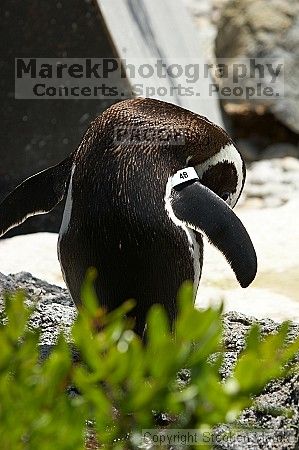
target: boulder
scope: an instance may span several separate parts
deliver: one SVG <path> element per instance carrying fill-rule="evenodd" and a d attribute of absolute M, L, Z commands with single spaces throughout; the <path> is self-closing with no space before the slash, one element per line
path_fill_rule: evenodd
<path fill-rule="evenodd" d="M 240 109 L 240 105 L 259 113 L 271 112 L 284 124 L 297 133 L 299 133 L 299 20 L 299 4 L 297 0 L 233 0 L 224 6 L 218 26 L 218 32 L 215 44 L 215 51 L 217 58 L 233 58 L 234 63 L 242 62 L 243 58 L 261 58 L 284 62 L 284 69 L 279 79 L 280 84 L 284 89 L 284 93 L 273 100 L 266 100 L 259 98 L 253 98 L 249 100 L 238 100 L 228 99 L 223 101 L 225 110 L 231 112 Z M 240 81 L 242 86 L 250 86 L 250 79 L 246 77 Z M 267 84 L 267 79 L 260 79 L 263 86 Z"/>
<path fill-rule="evenodd" d="M 0 273 L 0 310 L 3 306 L 3 293 L 14 291 L 17 289 L 21 289 L 27 293 L 27 305 L 34 308 L 35 310 L 30 320 L 30 327 L 37 328 L 41 329 L 42 333 L 40 342 L 41 346 L 52 346 L 55 342 L 60 332 L 64 331 L 68 332 L 72 323 L 75 319 L 77 313 L 73 302 L 67 290 L 36 278 L 27 272 L 21 272 L 16 274 L 7 276 Z"/>

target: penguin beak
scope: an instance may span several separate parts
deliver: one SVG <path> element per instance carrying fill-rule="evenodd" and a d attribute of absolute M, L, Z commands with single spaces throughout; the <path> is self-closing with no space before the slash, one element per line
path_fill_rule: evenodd
<path fill-rule="evenodd" d="M 254 279 L 257 271 L 257 262 L 256 253 L 251 240 L 244 226 L 240 220 L 228 205 L 212 191 L 196 180 L 181 184 L 172 188 L 170 198 L 170 202 L 175 216 L 188 227 L 197 231 L 205 235 L 212 244 L 222 252 L 232 268 L 240 285 L 244 288 L 248 286 Z"/>

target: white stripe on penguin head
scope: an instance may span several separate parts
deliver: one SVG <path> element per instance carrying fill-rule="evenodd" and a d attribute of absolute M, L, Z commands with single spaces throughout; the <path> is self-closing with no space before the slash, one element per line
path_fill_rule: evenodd
<path fill-rule="evenodd" d="M 207 170 L 217 164 L 226 162 L 231 163 L 235 166 L 237 174 L 237 181 L 236 192 L 233 194 L 234 200 L 233 204 L 230 206 L 234 206 L 241 192 L 243 184 L 243 177 L 244 179 L 243 170 L 243 161 L 240 154 L 233 144 L 228 144 L 214 155 L 199 165 L 195 166 L 196 171 L 200 179 Z"/>

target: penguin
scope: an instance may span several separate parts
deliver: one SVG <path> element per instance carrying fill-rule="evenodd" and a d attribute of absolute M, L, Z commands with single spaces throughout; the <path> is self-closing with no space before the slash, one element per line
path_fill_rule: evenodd
<path fill-rule="evenodd" d="M 245 178 L 244 161 L 229 135 L 221 128 L 204 117 L 172 104 L 149 98 L 137 98 L 118 102 L 107 109 L 91 123 L 77 149 L 63 161 L 27 179 L 8 195 L 0 206 L 0 236 L 30 216 L 46 213 L 66 197 L 64 212 L 58 240 L 58 255 L 65 282 L 76 305 L 81 305 L 81 286 L 89 267 L 96 267 L 98 274 L 95 287 L 101 306 L 110 311 L 129 298 L 135 299 L 136 305 L 133 311 L 136 332 L 142 335 L 145 328 L 147 311 L 155 302 L 163 305 L 172 324 L 176 316 L 176 298 L 178 290 L 185 280 L 193 281 L 195 297 L 198 288 L 203 262 L 203 235 L 223 254 L 233 270 L 240 285 L 245 288 L 254 280 L 257 269 L 256 254 L 251 240 L 244 226 L 232 209 L 236 204 L 243 189 Z"/>

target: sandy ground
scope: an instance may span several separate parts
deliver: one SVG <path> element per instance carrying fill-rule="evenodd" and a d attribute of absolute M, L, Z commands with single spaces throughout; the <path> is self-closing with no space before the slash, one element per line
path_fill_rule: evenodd
<path fill-rule="evenodd" d="M 197 305 L 203 307 L 223 300 L 226 311 L 233 310 L 260 318 L 271 318 L 278 321 L 289 319 L 299 322 L 299 259 L 299 197 L 279 208 L 259 209 L 236 209 L 237 213 L 243 222 L 252 238 L 257 252 L 259 265 L 257 277 L 253 284 L 247 289 L 240 288 L 231 269 L 221 254 L 208 243 L 205 247 L 204 265 L 202 278 L 197 298 Z M 39 278 L 60 286 L 64 286 L 56 251 L 57 239 L 57 234 L 51 233 L 37 233 L 32 235 L 18 236 L 0 241 L 0 272 L 7 274 L 27 271 Z"/>

